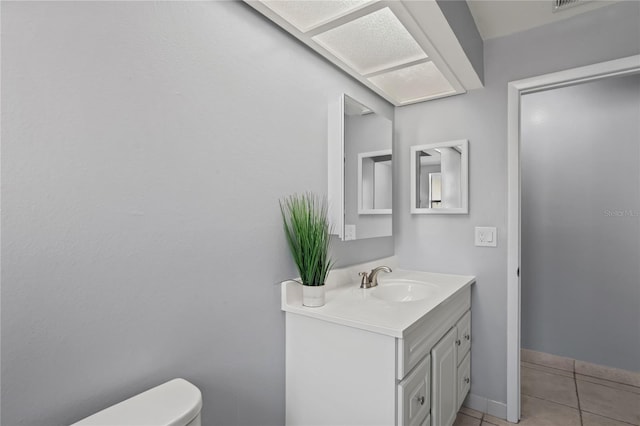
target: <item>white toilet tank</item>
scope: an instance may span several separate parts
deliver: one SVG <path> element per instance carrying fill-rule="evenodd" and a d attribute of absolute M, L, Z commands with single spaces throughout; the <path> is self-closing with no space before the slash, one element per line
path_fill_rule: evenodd
<path fill-rule="evenodd" d="M 200 390 L 194 385 L 183 379 L 178 378 L 160 385 L 117 404 L 103 410 L 70 426 L 201 426 L 200 415 L 202 404 L 202 398 Z"/>

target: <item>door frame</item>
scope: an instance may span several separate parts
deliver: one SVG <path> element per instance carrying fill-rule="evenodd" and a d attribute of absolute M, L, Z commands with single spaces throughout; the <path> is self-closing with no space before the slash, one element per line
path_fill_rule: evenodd
<path fill-rule="evenodd" d="M 507 244 L 507 421 L 518 423 L 520 416 L 520 348 L 521 292 L 519 270 L 520 265 L 521 229 L 520 198 L 521 194 L 520 151 L 521 96 L 529 93 L 563 87 L 610 77 L 640 73 L 640 54 L 628 57 L 510 82 L 508 84 L 508 135 L 507 158 L 508 164 L 507 211 L 507 229 L 508 233 Z"/>

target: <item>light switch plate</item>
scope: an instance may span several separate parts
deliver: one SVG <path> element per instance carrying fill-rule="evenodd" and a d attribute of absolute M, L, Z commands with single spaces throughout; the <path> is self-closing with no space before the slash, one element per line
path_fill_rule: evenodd
<path fill-rule="evenodd" d="M 475 227 L 475 246 L 496 247 L 497 245 L 497 231 L 496 227 Z"/>
<path fill-rule="evenodd" d="M 344 231 L 344 239 L 345 241 L 354 240 L 356 239 L 356 225 L 354 224 L 345 224 Z"/>

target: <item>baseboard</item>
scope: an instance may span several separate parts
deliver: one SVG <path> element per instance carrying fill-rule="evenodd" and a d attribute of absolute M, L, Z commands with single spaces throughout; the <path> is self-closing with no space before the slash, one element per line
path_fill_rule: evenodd
<path fill-rule="evenodd" d="M 477 395 L 470 393 L 469 394 L 464 401 L 463 405 L 467 407 L 490 415 L 499 418 L 506 420 L 507 414 L 507 408 L 506 403 L 497 401 L 490 400 L 487 398 Z"/>
<path fill-rule="evenodd" d="M 630 371 L 589 362 L 523 348 L 521 351 L 521 361 L 567 371 L 574 372 L 576 375 L 589 376 L 636 387 L 640 387 L 640 372 Z"/>

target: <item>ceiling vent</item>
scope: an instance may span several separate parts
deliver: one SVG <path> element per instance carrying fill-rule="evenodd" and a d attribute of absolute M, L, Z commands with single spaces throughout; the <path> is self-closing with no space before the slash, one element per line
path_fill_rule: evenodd
<path fill-rule="evenodd" d="M 553 12 L 556 12 L 564 10 L 568 8 L 581 5 L 589 2 L 591 0 L 552 0 L 553 6 Z"/>

